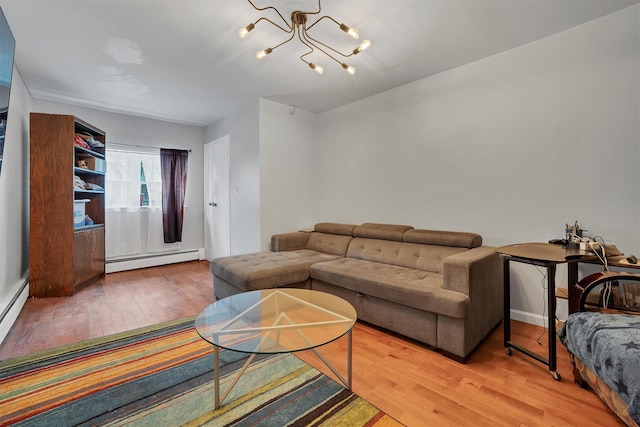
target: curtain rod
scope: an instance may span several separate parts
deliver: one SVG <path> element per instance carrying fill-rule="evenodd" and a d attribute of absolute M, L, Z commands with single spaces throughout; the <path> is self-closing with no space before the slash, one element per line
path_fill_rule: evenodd
<path fill-rule="evenodd" d="M 107 141 L 106 146 L 113 145 L 125 147 L 139 148 L 150 149 L 156 149 L 160 150 L 162 148 L 168 149 L 183 150 L 182 148 L 172 148 L 162 147 L 144 146 L 140 145 L 126 144 L 114 142 Z M 190 153 L 192 153 L 191 149 L 186 150 Z"/>

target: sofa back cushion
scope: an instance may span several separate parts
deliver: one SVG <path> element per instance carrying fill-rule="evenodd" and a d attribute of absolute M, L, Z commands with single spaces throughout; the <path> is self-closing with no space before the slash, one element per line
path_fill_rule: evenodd
<path fill-rule="evenodd" d="M 449 256 L 466 251 L 469 249 L 451 246 L 429 245 L 374 239 L 358 238 L 354 238 L 349 245 L 347 253 L 347 257 L 388 264 L 438 273 L 443 273 L 443 259 Z"/>
<path fill-rule="evenodd" d="M 349 235 L 343 235 L 314 232 L 310 234 L 307 244 L 307 249 L 343 257 L 346 256 L 347 250 L 353 237 Z"/>
<path fill-rule="evenodd" d="M 385 224 L 365 223 L 356 227 L 353 232 L 353 237 L 358 237 L 374 239 L 379 239 L 402 242 L 404 233 L 409 230 L 413 229 L 413 226 Z"/>
<path fill-rule="evenodd" d="M 428 245 L 449 246 L 465 248 L 471 249 L 482 245 L 482 237 L 476 233 L 447 231 L 427 230 L 413 229 L 405 232 L 403 236 L 403 241 L 410 243 L 415 243 Z"/>
<path fill-rule="evenodd" d="M 341 235 L 353 236 L 353 231 L 356 227 L 356 225 L 347 224 L 335 223 L 324 222 L 315 224 L 314 231 L 322 233 L 334 234 Z"/>

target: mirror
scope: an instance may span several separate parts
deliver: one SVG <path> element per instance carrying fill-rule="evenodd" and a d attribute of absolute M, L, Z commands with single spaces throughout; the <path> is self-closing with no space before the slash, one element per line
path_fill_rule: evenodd
<path fill-rule="evenodd" d="M 6 129 L 12 76 L 15 45 L 15 40 L 10 29 L 2 9 L 0 9 L 0 173 L 2 169 L 3 156 L 5 141 L 5 133 Z"/>

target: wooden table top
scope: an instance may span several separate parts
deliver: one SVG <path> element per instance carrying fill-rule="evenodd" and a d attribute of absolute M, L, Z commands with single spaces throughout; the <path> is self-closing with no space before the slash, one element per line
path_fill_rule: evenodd
<path fill-rule="evenodd" d="M 496 249 L 497 252 L 503 255 L 513 257 L 542 261 L 557 263 L 563 263 L 576 258 L 596 258 L 593 254 L 589 252 L 575 248 L 566 247 L 562 245 L 546 243 L 521 243 L 503 246 Z"/>

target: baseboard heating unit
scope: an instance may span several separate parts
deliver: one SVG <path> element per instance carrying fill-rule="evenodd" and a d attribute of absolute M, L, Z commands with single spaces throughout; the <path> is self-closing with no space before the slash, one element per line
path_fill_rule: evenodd
<path fill-rule="evenodd" d="M 136 269 L 170 264 L 205 259 L 204 253 L 204 249 L 196 249 L 186 251 L 166 253 L 148 254 L 123 258 L 117 258 L 107 259 L 105 268 L 107 273 L 111 273 Z"/>
<path fill-rule="evenodd" d="M 27 272 L 14 287 L 12 292 L 10 292 L 6 301 L 2 301 L 0 320 L 0 343 L 4 340 L 10 329 L 16 320 L 29 295 L 29 276 Z"/>

